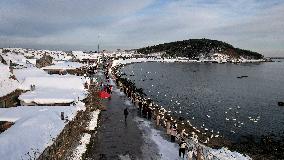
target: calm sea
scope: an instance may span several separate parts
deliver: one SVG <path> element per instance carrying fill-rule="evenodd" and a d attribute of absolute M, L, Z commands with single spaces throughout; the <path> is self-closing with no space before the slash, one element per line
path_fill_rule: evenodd
<path fill-rule="evenodd" d="M 241 136 L 252 135 L 258 137 L 262 135 L 274 134 L 280 137 L 284 132 L 284 107 L 277 106 L 278 101 L 284 101 L 284 61 L 280 62 L 275 62 L 252 64 L 232 64 L 188 63 L 164 63 L 152 62 L 131 64 L 121 68 L 121 72 L 126 73 L 126 77 L 135 82 L 136 86 L 143 88 L 145 93 L 160 105 L 169 110 L 177 116 L 181 116 L 188 120 L 199 129 L 203 130 L 206 128 L 216 134 L 218 132 L 222 135 L 231 139 L 235 139 Z M 241 76 L 246 76 L 248 77 L 238 78 Z"/>

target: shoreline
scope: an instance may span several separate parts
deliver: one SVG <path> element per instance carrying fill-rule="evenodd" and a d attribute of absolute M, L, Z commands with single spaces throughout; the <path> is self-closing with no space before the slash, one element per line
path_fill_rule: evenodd
<path fill-rule="evenodd" d="M 224 148 L 229 143 L 220 136 L 214 136 L 214 140 L 208 141 L 206 134 L 204 135 L 201 131 L 197 129 L 193 126 L 191 124 L 189 121 L 186 122 L 178 117 L 171 116 L 171 113 L 167 112 L 166 109 L 165 109 L 152 101 L 152 106 L 148 107 L 152 110 L 154 117 L 157 113 L 163 117 L 160 120 L 161 125 L 160 126 L 165 129 L 162 129 L 161 132 L 165 132 L 166 125 L 166 121 L 170 121 L 173 124 L 177 125 L 177 129 L 179 133 L 184 129 L 185 129 L 184 136 L 187 140 L 188 144 L 198 147 L 198 146 L 202 146 L 206 152 L 205 155 L 208 158 L 212 156 L 218 159 L 218 155 L 216 156 L 211 152 L 207 150 L 214 150 L 214 148 L 218 150 L 224 150 L 224 149 L 230 152 L 232 152 Z M 125 88 L 129 88 L 122 81 L 126 83 L 132 83 L 122 78 L 121 78 L 116 74 L 118 69 L 119 69 L 123 66 L 129 64 L 120 64 L 122 65 L 117 65 L 114 67 L 110 68 L 112 74 L 116 80 L 117 83 L 116 83 L 119 88 L 130 98 L 132 98 L 132 101 L 133 105 L 137 107 L 139 101 L 135 100 L 133 100 L 133 97 L 128 95 L 132 95 L 132 93 L 129 94 L 130 90 Z M 145 102 L 149 100 L 144 98 L 143 97 L 144 92 L 140 89 L 138 89 L 138 98 L 136 95 L 136 99 L 140 99 Z M 177 135 L 177 139 L 180 139 L 181 135 L 179 135 L 181 134 Z M 154 124 L 155 118 L 151 119 L 151 120 Z M 251 158 L 246 155 L 246 159 L 250 159 Z M 237 153 L 241 155 L 243 154 L 241 153 Z M 133 63 L 137 63 L 139 62 L 135 62 Z"/>
<path fill-rule="evenodd" d="M 124 64 L 128 64 L 146 62 L 156 62 L 173 63 L 177 63 L 181 62 L 186 63 L 214 63 L 223 64 L 230 63 L 235 64 L 252 63 L 256 63 L 271 62 L 264 59 L 250 59 L 252 60 L 245 59 L 241 61 L 235 61 L 237 62 L 229 61 L 223 62 L 225 61 L 219 62 L 215 60 L 194 60 L 177 58 L 177 59 L 156 58 L 151 58 L 153 57 L 148 58 L 148 57 L 146 58 L 125 58 L 121 59 L 121 58 L 113 60 L 112 66 L 110 67 L 114 67 L 118 65 Z"/>
<path fill-rule="evenodd" d="M 216 137 L 212 134 L 214 138 L 209 141 L 207 141 L 208 139 L 202 134 L 204 133 L 207 134 L 204 131 L 202 132 L 198 130 L 193 126 L 191 125 L 190 121 L 185 122 L 184 120 L 180 120 L 179 117 L 171 117 L 170 119 L 176 123 L 183 128 L 189 129 L 187 131 L 188 135 L 189 134 L 193 132 L 197 135 L 202 143 L 205 144 L 210 147 L 214 148 L 229 147 L 229 149 L 235 150 L 241 152 L 239 153 L 244 153 L 249 155 L 253 158 L 258 158 L 270 156 L 274 156 L 279 157 L 279 156 L 267 153 L 260 154 L 255 152 L 254 149 L 256 150 L 260 149 L 257 147 L 264 147 L 260 144 L 258 144 L 253 141 L 255 140 L 250 140 L 248 136 L 247 139 L 247 144 L 244 144 L 240 142 L 233 142 L 224 138 L 220 136 Z M 110 69 L 109 69 L 116 77 L 117 78 L 121 76 L 118 73 L 119 69 L 124 66 L 136 63 L 149 62 L 164 62 L 162 61 L 145 61 L 145 58 L 143 61 L 135 60 L 130 60 L 132 59 L 124 61 L 122 60 L 114 60 L 119 62 L 114 63 Z M 171 116 L 164 108 L 154 103 L 155 109 L 153 110 L 157 111 L 164 110 L 164 112 L 162 115 L 166 117 L 167 120 L 167 116 Z M 143 89 L 138 89 L 142 92 L 139 94 L 143 96 Z M 135 85 L 130 82 L 126 79 L 123 79 L 129 83 Z M 266 139 L 264 138 L 269 138 L 269 136 L 262 138 L 261 140 Z M 208 130 L 207 133 L 211 134 Z M 281 141 L 277 143 L 281 144 Z"/>

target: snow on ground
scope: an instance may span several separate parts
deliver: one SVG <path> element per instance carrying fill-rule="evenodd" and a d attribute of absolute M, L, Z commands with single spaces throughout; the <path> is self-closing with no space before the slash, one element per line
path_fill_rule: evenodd
<path fill-rule="evenodd" d="M 68 122 L 61 120 L 61 112 L 64 112 L 64 116 L 69 120 L 71 120 L 76 116 L 77 111 L 85 109 L 84 105 L 81 101 L 75 106 L 38 106 L 28 107 L 22 106 L 10 108 L 0 108 L 0 121 L 8 121 L 16 123 L 12 127 L 0 134 L 0 155 L 1 159 L 10 160 L 26 160 L 31 158 L 31 157 L 36 158 L 43 152 L 45 148 L 49 146 L 53 143 L 53 139 L 57 137 L 63 129 Z"/>
<path fill-rule="evenodd" d="M 87 133 L 84 133 L 82 137 L 81 138 L 80 143 L 73 152 L 70 158 L 72 160 L 81 160 L 82 158 L 83 153 L 85 153 L 87 149 L 86 146 L 86 145 L 90 143 L 91 135 Z M 91 122 L 90 120 L 88 127 L 86 128 L 90 131 L 95 130 L 97 126 L 99 113 L 100 113 L 100 110 L 95 110 L 97 111 L 93 111 L 91 115 Z"/>
<path fill-rule="evenodd" d="M 222 148 L 220 149 L 210 149 L 210 152 L 216 157 L 221 160 L 250 160 L 251 158 L 247 156 L 245 156 L 237 152 L 233 152 L 229 150 L 226 148 Z"/>
<path fill-rule="evenodd" d="M 3 65 L 5 64 L 0 63 L 0 97 L 4 96 L 14 91 L 19 87 L 19 83 L 18 81 L 11 78 L 9 77 L 12 76 L 12 74 L 9 69 L 9 66 L 7 65 Z"/>
<path fill-rule="evenodd" d="M 90 122 L 89 123 L 88 128 L 86 129 L 91 130 L 95 130 L 95 129 L 97 126 L 98 118 L 100 111 L 101 110 L 95 110 L 97 111 L 93 111 L 91 117 L 92 117 Z"/>
<path fill-rule="evenodd" d="M 227 58 L 226 56 L 222 55 L 224 57 L 217 57 L 216 59 L 204 60 L 200 61 L 187 59 L 185 58 L 175 58 L 169 59 L 151 58 L 138 58 L 122 59 L 114 60 L 112 64 L 112 67 L 114 67 L 118 65 L 125 64 L 135 63 L 146 62 L 169 62 L 167 63 L 176 62 L 200 62 L 204 61 L 211 62 L 227 62 L 226 58 Z M 235 61 L 246 63 L 251 62 L 249 63 L 258 62 L 264 62 L 264 60 L 262 59 L 254 59 L 250 60 L 248 59 L 242 58 Z"/>
<path fill-rule="evenodd" d="M 123 59 L 125 60 L 121 59 L 115 60 L 112 62 L 112 67 L 114 67 L 121 64 L 137 63 L 144 62 L 198 62 L 195 60 L 191 60 L 177 59 L 179 58 L 175 59 L 164 59 L 150 58 L 146 59 L 148 58 L 132 58 L 130 59 Z"/>
<path fill-rule="evenodd" d="M 119 158 L 122 160 L 131 160 L 130 156 L 127 154 L 125 155 L 119 155 Z"/>
<path fill-rule="evenodd" d="M 4 51 L 5 49 L 7 53 L 1 53 L 5 56 L 8 55 L 7 61 L 8 60 L 11 58 L 14 63 L 23 62 L 25 63 L 25 57 L 29 58 L 29 59 L 39 59 L 43 57 L 44 55 L 48 55 L 52 57 L 55 60 L 70 60 L 73 58 L 71 54 L 63 51 L 59 51 L 41 50 L 28 49 L 20 48 L 4 48 Z M 36 61 L 32 60 L 33 65 L 35 62 Z M 18 59 L 20 61 L 14 61 Z M 20 56 L 24 56 L 24 57 L 20 57 Z M 15 56 L 16 55 L 18 56 Z"/>
<path fill-rule="evenodd" d="M 161 131 L 155 129 L 151 126 L 151 122 L 138 117 L 136 119 L 137 122 L 141 122 L 137 124 L 139 124 L 139 128 L 142 130 L 149 130 L 148 135 L 145 136 L 147 136 L 156 144 L 159 150 L 160 159 L 165 160 L 177 160 L 179 159 L 178 150 L 178 146 L 176 143 L 172 143 L 164 139 L 161 135 Z"/>
<path fill-rule="evenodd" d="M 156 144 L 159 150 L 159 154 L 162 156 L 160 158 L 163 160 L 178 160 L 180 159 L 178 153 L 178 151 L 179 147 L 177 143 L 172 143 L 165 139 L 160 135 L 164 134 L 160 132 L 163 132 L 152 127 L 151 122 L 144 119 L 138 117 L 137 119 L 136 117 L 136 121 L 139 122 L 139 128 L 142 130 L 149 130 L 148 135 L 145 136 L 147 136 Z M 200 146 L 203 148 L 204 154 L 205 159 L 210 160 L 250 160 L 251 158 L 247 156 L 241 154 L 237 152 L 233 152 L 225 148 L 217 149 L 213 149 L 209 147 L 207 147 L 201 144 L 195 144 L 192 140 L 187 143 L 192 146 Z"/>
<path fill-rule="evenodd" d="M 130 106 L 132 105 L 132 102 L 128 99 L 126 99 L 124 103 L 125 105 Z"/>
<path fill-rule="evenodd" d="M 50 69 L 48 70 L 57 69 L 65 70 L 70 69 L 75 69 L 80 68 L 86 65 L 84 65 L 84 64 L 76 62 L 71 62 L 63 61 L 59 61 L 61 62 L 57 62 L 56 64 L 44 67 L 41 69 L 45 70 Z"/>
<path fill-rule="evenodd" d="M 87 148 L 86 149 L 86 145 L 90 143 L 90 141 L 91 135 L 87 133 L 84 133 L 82 137 L 81 136 L 80 145 L 77 146 L 75 150 L 74 152 L 73 150 L 72 156 L 71 154 L 70 160 L 81 160 L 82 158 L 82 154 L 86 152 Z"/>

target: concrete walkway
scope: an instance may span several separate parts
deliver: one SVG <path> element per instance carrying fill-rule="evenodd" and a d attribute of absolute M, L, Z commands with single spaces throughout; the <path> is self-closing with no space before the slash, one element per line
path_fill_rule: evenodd
<path fill-rule="evenodd" d="M 125 104 L 126 100 L 127 100 L 125 96 L 117 91 L 112 93 L 112 97 L 111 100 L 104 100 L 107 110 L 101 112 L 101 118 L 99 124 L 98 130 L 96 135 L 92 136 L 91 145 L 89 149 L 87 159 L 103 160 L 130 159 L 144 159 L 143 153 L 142 148 L 144 148 L 146 144 L 150 146 L 145 148 L 149 148 L 153 148 L 150 141 L 146 143 L 143 139 L 143 133 L 138 127 L 138 122 L 134 120 L 137 115 L 137 110 L 133 105 Z M 127 120 L 125 124 L 123 111 L 125 107 L 129 107 L 129 114 Z"/>

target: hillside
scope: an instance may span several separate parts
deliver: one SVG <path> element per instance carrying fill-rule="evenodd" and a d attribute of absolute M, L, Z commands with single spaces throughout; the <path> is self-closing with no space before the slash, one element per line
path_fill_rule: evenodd
<path fill-rule="evenodd" d="M 238 58 L 243 57 L 247 59 L 259 59 L 263 58 L 263 55 L 259 54 L 259 53 L 241 49 L 233 47 L 233 46 L 227 43 L 220 41 L 216 40 L 204 39 L 191 39 L 187 40 L 179 41 L 150 46 L 138 49 L 137 52 L 143 54 L 162 53 L 160 52 L 164 53 L 164 56 L 179 57 L 186 57 L 192 59 L 203 57 L 209 57 L 215 53 L 217 53 L 227 55 L 232 58 Z"/>

